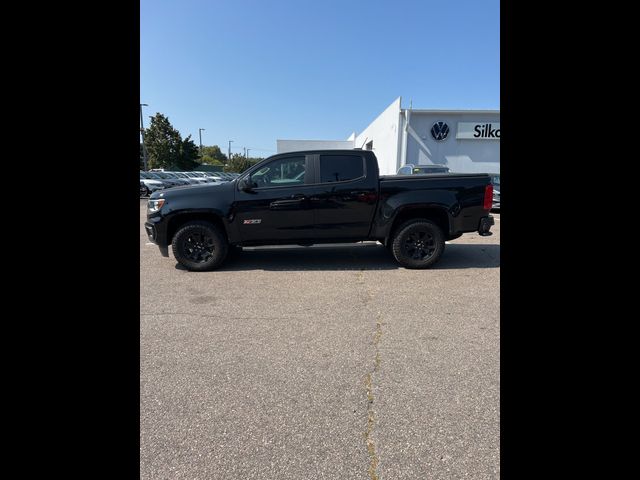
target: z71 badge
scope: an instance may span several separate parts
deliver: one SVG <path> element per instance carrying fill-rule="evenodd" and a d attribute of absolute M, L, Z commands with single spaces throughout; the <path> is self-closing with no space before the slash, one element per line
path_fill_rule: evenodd
<path fill-rule="evenodd" d="M 261 223 L 261 219 L 247 219 L 243 221 L 243 224 L 259 224 Z"/>

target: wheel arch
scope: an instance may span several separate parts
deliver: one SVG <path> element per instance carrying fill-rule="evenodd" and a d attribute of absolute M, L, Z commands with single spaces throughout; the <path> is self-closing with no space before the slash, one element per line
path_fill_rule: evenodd
<path fill-rule="evenodd" d="M 388 234 L 384 242 L 385 245 L 389 245 L 399 227 L 408 220 L 421 218 L 432 221 L 441 229 L 445 238 L 449 237 L 451 226 L 450 218 L 447 212 L 444 208 L 438 206 L 420 205 L 406 206 L 396 214 Z"/>

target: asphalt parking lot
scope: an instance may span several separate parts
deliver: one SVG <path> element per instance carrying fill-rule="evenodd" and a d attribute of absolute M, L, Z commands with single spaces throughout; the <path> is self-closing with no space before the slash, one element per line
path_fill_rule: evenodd
<path fill-rule="evenodd" d="M 155 245 L 149 244 L 144 229 L 146 199 L 140 199 L 140 478 L 145 479 L 460 479 L 499 479 L 500 307 L 500 214 L 493 214 L 496 220 L 490 238 L 468 233 L 448 244 L 440 261 L 430 270 L 409 270 L 399 267 L 382 245 L 367 243 L 345 246 L 249 248 L 216 271 L 201 273 L 186 272 L 173 258 L 163 258 Z"/>

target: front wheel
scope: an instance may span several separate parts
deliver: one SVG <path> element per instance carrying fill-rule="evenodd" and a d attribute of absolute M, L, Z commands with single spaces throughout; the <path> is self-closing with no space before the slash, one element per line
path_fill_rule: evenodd
<path fill-rule="evenodd" d="M 179 263 L 191 271 L 201 271 L 212 270 L 220 266 L 226 258 L 228 250 L 228 244 L 226 238 L 215 225 L 205 221 L 192 221 L 182 226 L 176 233 L 173 238 L 172 245 L 172 249 L 174 256 Z"/>
<path fill-rule="evenodd" d="M 392 242 L 392 251 L 395 258 L 403 267 L 417 269 L 428 268 L 438 261 L 444 250 L 445 246 L 444 236 L 442 230 L 434 223 L 426 219 L 414 219 L 406 222 L 398 228 Z"/>

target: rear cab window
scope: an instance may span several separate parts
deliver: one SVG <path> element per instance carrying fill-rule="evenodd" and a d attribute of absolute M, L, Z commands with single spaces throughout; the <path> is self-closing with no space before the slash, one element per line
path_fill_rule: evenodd
<path fill-rule="evenodd" d="M 344 182 L 360 178 L 364 176 L 364 158 L 359 155 L 334 155 L 328 154 L 319 156 L 319 183 Z"/>

